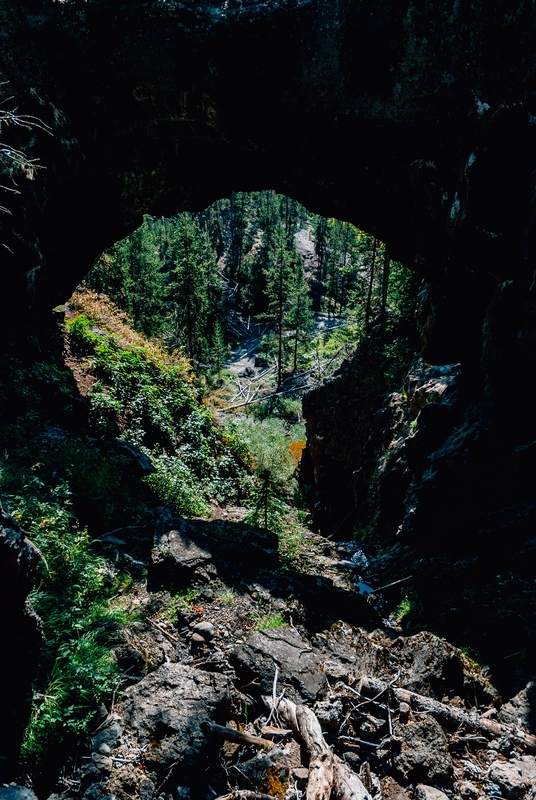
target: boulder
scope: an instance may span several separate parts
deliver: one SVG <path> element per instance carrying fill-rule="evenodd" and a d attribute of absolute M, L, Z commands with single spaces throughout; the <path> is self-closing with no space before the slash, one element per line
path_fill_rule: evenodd
<path fill-rule="evenodd" d="M 114 715 L 101 730 L 96 733 L 92 739 L 92 751 L 108 755 L 109 753 L 103 752 L 103 747 L 107 747 L 110 751 L 119 745 L 122 739 L 122 728 L 117 715 Z"/>
<path fill-rule="evenodd" d="M 234 777 L 239 787 L 250 790 L 253 785 L 260 792 L 278 797 L 283 795 L 288 787 L 289 775 L 289 759 L 282 749 L 276 748 L 269 753 L 259 752 L 252 758 L 247 761 L 240 763 L 240 768 Z"/>
<path fill-rule="evenodd" d="M 518 759 L 507 761 L 496 761 L 491 764 L 489 771 L 489 779 L 500 787 L 502 795 L 509 800 L 523 797 L 529 789 L 536 787 L 536 757 L 525 755 Z"/>
<path fill-rule="evenodd" d="M 402 669 L 401 680 L 404 687 L 411 691 L 433 698 L 442 698 L 446 695 L 450 697 L 457 695 L 462 696 L 464 692 L 465 676 L 461 650 L 457 648 L 426 630 L 413 636 L 407 637 L 399 637 L 391 646 L 391 652 L 397 659 Z"/>
<path fill-rule="evenodd" d="M 150 587 L 154 589 L 166 588 L 176 589 L 195 581 L 206 583 L 218 574 L 228 577 L 241 577 L 255 575 L 262 569 L 276 568 L 279 563 L 277 536 L 271 532 L 238 522 L 189 520 L 172 516 L 168 509 L 160 509 L 155 531 L 148 578 Z"/>
<path fill-rule="evenodd" d="M 366 631 L 361 628 L 354 628 L 338 621 L 329 631 L 325 631 L 316 635 L 312 639 L 312 645 L 329 681 L 334 682 L 341 680 L 346 683 L 353 683 L 362 675 L 368 675 L 385 678 L 389 677 L 389 654 L 386 648 L 374 642 Z"/>
<path fill-rule="evenodd" d="M 146 747 L 144 759 L 150 768 L 159 770 L 169 768 L 171 764 L 183 764 L 190 767 L 205 763 L 209 749 L 218 743 L 210 743 L 206 733 L 203 729 L 203 723 L 210 720 L 225 725 L 230 703 L 230 684 L 225 676 L 200 670 L 178 663 L 167 663 L 127 690 L 122 701 L 122 717 L 127 740 L 136 742 L 138 746 Z"/>
<path fill-rule="evenodd" d="M 449 800 L 448 796 L 443 792 L 435 787 L 430 786 L 422 784 L 416 785 L 414 796 L 416 800 Z"/>
<path fill-rule="evenodd" d="M 177 589 L 190 583 L 196 570 L 209 564 L 212 560 L 212 555 L 208 550 L 198 544 L 188 535 L 189 527 L 185 520 L 176 517 L 173 528 L 161 531 L 157 529 L 151 554 L 151 562 L 149 570 L 148 580 L 152 588 L 172 587 Z"/>
<path fill-rule="evenodd" d="M 255 632 L 247 641 L 232 652 L 229 660 L 235 669 L 241 684 L 248 684 L 256 680 L 255 690 L 263 694 L 271 694 L 276 666 L 280 669 L 278 684 L 278 692 L 285 685 L 286 696 L 298 703 L 305 702 L 311 703 L 325 696 L 329 687 L 322 667 L 309 642 L 293 629 L 285 626 L 279 628 Z"/>
<path fill-rule="evenodd" d="M 499 721 L 511 725 L 520 726 L 534 733 L 536 732 L 536 683 L 531 681 L 514 697 L 508 702 L 503 705 L 498 714 Z"/>
<path fill-rule="evenodd" d="M 447 739 L 440 725 L 431 717 L 424 717 L 420 722 L 401 726 L 397 734 L 400 748 L 399 752 L 395 754 L 393 760 L 396 771 L 404 781 L 411 782 L 426 780 L 441 784 L 447 782 L 451 779 L 453 771 L 453 763 L 449 753 Z"/>

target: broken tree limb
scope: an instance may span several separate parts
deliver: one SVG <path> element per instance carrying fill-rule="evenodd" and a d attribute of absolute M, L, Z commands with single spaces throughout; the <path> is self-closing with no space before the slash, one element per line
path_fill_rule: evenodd
<path fill-rule="evenodd" d="M 309 773 L 306 794 L 306 800 L 329 800 L 332 794 L 338 800 L 371 800 L 370 796 L 357 776 L 339 759 L 335 756 L 324 738 L 318 719 L 312 710 L 303 705 L 297 705 L 284 697 L 278 700 L 277 710 L 280 716 L 303 742 L 309 755 Z M 268 705 L 272 704 L 272 698 L 265 698 Z"/>
<path fill-rule="evenodd" d="M 227 741 L 231 741 L 242 745 L 253 746 L 269 749 L 274 748 L 274 743 L 267 739 L 263 739 L 244 732 L 239 731 L 231 727 L 224 726 L 208 721 L 203 724 L 210 729 L 211 733 L 220 737 Z"/>
<path fill-rule="evenodd" d="M 528 733 L 520 728 L 500 723 L 485 717 L 475 711 L 468 712 L 453 706 L 444 704 L 432 699 L 387 683 L 373 677 L 362 677 L 360 684 L 360 693 L 378 695 L 389 689 L 398 702 L 408 703 L 413 710 L 428 713 L 442 723 L 448 726 L 464 726 L 478 731 L 487 736 L 507 736 L 519 747 L 529 753 L 536 753 L 536 736 Z"/>
<path fill-rule="evenodd" d="M 214 800 L 278 800 L 275 797 L 262 793 L 249 790 L 236 790 L 228 794 L 220 796 Z"/>
<path fill-rule="evenodd" d="M 339 757 L 335 755 L 333 763 L 333 777 L 332 796 L 333 800 L 370 800 L 370 796 L 360 779 Z"/>
<path fill-rule="evenodd" d="M 329 800 L 333 783 L 333 754 L 331 749 L 325 741 L 320 724 L 314 712 L 305 706 L 301 705 L 296 707 L 296 717 L 301 737 L 309 754 L 309 774 L 306 795 L 307 800 Z"/>

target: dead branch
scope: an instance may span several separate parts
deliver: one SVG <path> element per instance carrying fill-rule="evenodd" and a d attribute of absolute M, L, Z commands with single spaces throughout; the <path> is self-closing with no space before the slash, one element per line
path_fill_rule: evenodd
<path fill-rule="evenodd" d="M 389 688 L 398 702 L 404 702 L 409 704 L 413 710 L 430 714 L 440 722 L 448 726 L 463 726 L 480 732 L 488 737 L 507 736 L 519 747 L 529 753 L 536 753 L 536 736 L 530 734 L 520 728 L 504 724 L 484 717 L 476 711 L 468 712 L 457 707 L 444 704 L 432 699 L 407 690 L 390 685 L 378 679 L 364 676 L 361 680 L 360 691 L 366 694 L 380 695 Z"/>
<path fill-rule="evenodd" d="M 211 733 L 220 737 L 227 741 L 231 741 L 239 744 L 269 749 L 274 748 L 274 743 L 267 739 L 263 739 L 244 732 L 239 731 L 231 727 L 224 726 L 208 721 L 204 724 L 210 729 Z"/>
<path fill-rule="evenodd" d="M 360 779 L 339 757 L 335 755 L 333 765 L 333 779 L 332 796 L 333 800 L 370 800 L 370 796 Z"/>
<path fill-rule="evenodd" d="M 329 800 L 332 793 L 337 800 L 370 800 L 370 797 L 358 777 L 339 759 L 335 756 L 325 740 L 318 719 L 312 710 L 303 705 L 297 705 L 284 697 L 278 701 L 278 712 L 281 717 L 304 743 L 309 756 L 309 775 L 306 796 L 306 800 Z M 273 702 L 271 698 L 265 698 L 269 707 Z"/>
<path fill-rule="evenodd" d="M 174 644 L 178 644 L 178 638 L 174 636 L 168 632 L 158 623 L 154 621 L 149 617 L 143 618 L 150 624 L 154 627 L 162 634 L 167 637 L 169 641 L 170 641 Z"/>
<path fill-rule="evenodd" d="M 278 800 L 273 796 L 249 790 L 236 790 L 228 794 L 220 796 L 214 800 Z"/>

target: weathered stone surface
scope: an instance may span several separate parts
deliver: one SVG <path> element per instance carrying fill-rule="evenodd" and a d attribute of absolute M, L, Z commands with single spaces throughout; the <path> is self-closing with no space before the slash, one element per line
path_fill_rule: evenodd
<path fill-rule="evenodd" d="M 428 780 L 434 783 L 447 783 L 452 775 L 453 763 L 448 751 L 448 745 L 446 737 L 440 725 L 431 717 L 424 717 L 416 723 L 405 725 L 400 728 L 397 735 L 400 741 L 400 750 L 394 757 L 394 765 L 401 778 L 409 782 Z"/>
<path fill-rule="evenodd" d="M 177 529 L 171 529 L 155 537 L 155 542 L 151 554 L 150 579 L 151 586 L 155 588 L 163 586 L 168 587 L 180 588 L 191 583 L 195 570 L 208 564 L 212 561 L 212 554 L 198 545 L 184 533 Z"/>
<path fill-rule="evenodd" d="M 511 799 L 523 797 L 529 789 L 536 787 L 536 758 L 527 755 L 520 758 L 509 761 L 497 761 L 491 764 L 489 771 L 489 779 L 500 786 L 503 796 Z"/>
<path fill-rule="evenodd" d="M 456 695 L 463 696 L 465 688 L 464 668 L 461 651 L 452 645 L 428 632 L 422 632 L 410 637 L 400 637 L 391 645 L 391 651 L 396 658 L 401 668 L 401 679 L 404 687 L 414 692 L 435 698 L 441 698 L 446 695 L 451 697 Z"/>
<path fill-rule="evenodd" d="M 195 634 L 198 634 L 207 642 L 213 639 L 215 630 L 213 624 L 207 621 L 202 621 L 195 624 L 192 629 Z"/>
<path fill-rule="evenodd" d="M 374 642 L 364 629 L 351 627 L 339 622 L 328 631 L 316 635 L 311 639 L 316 654 L 329 681 L 334 682 L 341 680 L 346 683 L 354 684 L 360 675 L 369 675 L 383 678 L 389 674 L 389 660 L 388 651 L 381 645 Z"/>
<path fill-rule="evenodd" d="M 92 748 L 93 752 L 101 752 L 101 748 L 105 746 L 112 749 L 118 746 L 122 739 L 122 728 L 119 719 L 116 715 L 109 721 L 96 733 L 92 739 Z"/>
<path fill-rule="evenodd" d="M 238 786 L 245 789 L 255 786 L 257 791 L 274 794 L 274 788 L 279 797 L 288 787 L 289 775 L 289 759 L 281 748 L 275 748 L 269 753 L 258 752 L 255 757 L 241 763 L 236 779 Z"/>
<path fill-rule="evenodd" d="M 230 660 L 236 671 L 242 684 L 246 684 L 257 678 L 255 691 L 271 695 L 276 665 L 280 670 L 278 686 L 286 686 L 286 696 L 298 702 L 312 702 L 327 694 L 328 684 L 320 663 L 308 641 L 303 639 L 295 630 L 287 627 L 255 632 L 246 642 L 231 653 Z M 247 691 L 253 691 L 253 687 Z"/>
<path fill-rule="evenodd" d="M 420 784 L 415 787 L 415 800 L 448 800 L 448 796 L 443 792 L 435 787 L 430 786 L 422 784 Z"/>
<path fill-rule="evenodd" d="M 145 755 L 146 762 L 154 769 L 165 769 L 173 763 L 183 763 L 189 767 L 203 763 L 211 746 L 207 733 L 203 730 L 202 723 L 211 720 L 223 725 L 226 721 L 230 702 L 230 688 L 228 679 L 220 674 L 207 672 L 177 663 L 170 663 L 162 666 L 138 683 L 125 691 L 121 713 L 126 736 L 140 745 L 148 745 Z"/>
<path fill-rule="evenodd" d="M 498 714 L 498 719 L 507 724 L 523 727 L 532 732 L 536 732 L 536 683 L 531 682 L 513 698 L 502 706 Z"/>
<path fill-rule="evenodd" d="M 174 517 L 168 509 L 160 508 L 157 521 L 148 578 L 151 587 L 176 589 L 189 584 L 194 580 L 206 582 L 217 574 L 244 577 L 256 574 L 262 568 L 276 568 L 279 562 L 277 536 L 271 532 L 241 523 L 232 523 L 220 520 L 209 522 L 197 520 L 186 520 L 180 517 Z"/>

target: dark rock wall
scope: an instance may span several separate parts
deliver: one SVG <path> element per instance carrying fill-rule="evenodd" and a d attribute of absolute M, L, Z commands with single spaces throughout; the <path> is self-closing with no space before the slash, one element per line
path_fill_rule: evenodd
<path fill-rule="evenodd" d="M 0 505 L 0 631 L 2 656 L 0 660 L 0 683 L 2 690 L 0 697 L 0 781 L 10 780 L 13 776 L 9 771 L 13 766 L 13 759 L 17 756 L 23 732 L 29 719 L 32 696 L 31 683 L 35 675 L 42 639 L 40 622 L 28 604 L 27 597 L 36 576 L 36 566 L 41 556 L 31 542 L 27 539 L 13 518 L 5 514 Z"/>

